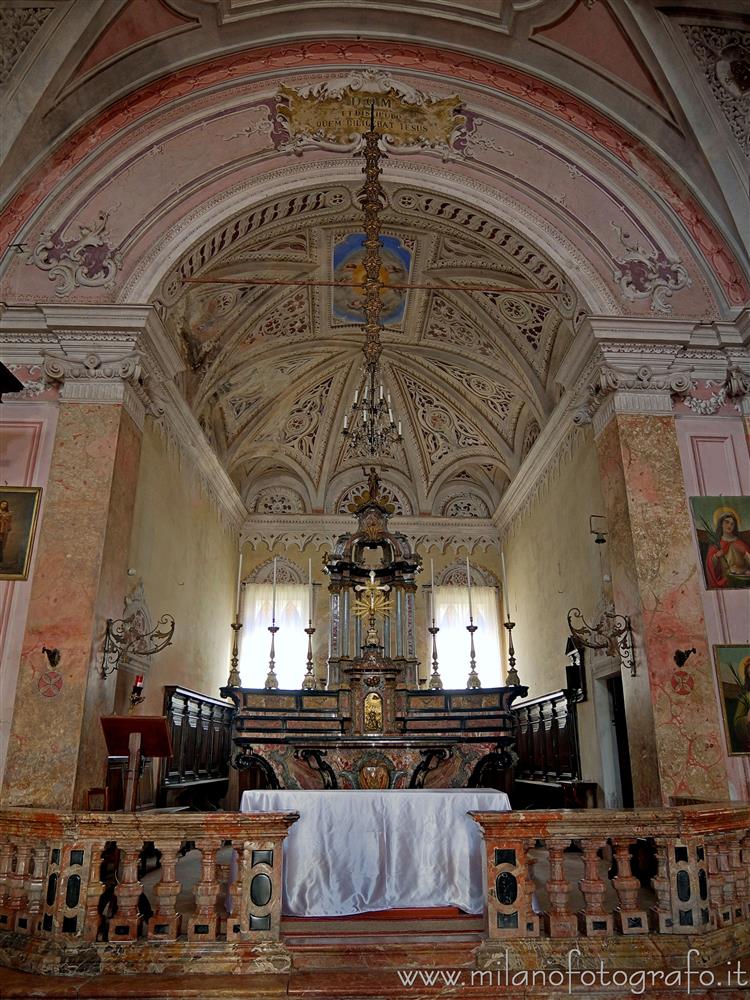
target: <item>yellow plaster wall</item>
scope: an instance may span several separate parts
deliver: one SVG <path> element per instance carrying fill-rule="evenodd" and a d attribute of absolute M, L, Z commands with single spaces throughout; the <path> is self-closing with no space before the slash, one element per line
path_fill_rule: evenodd
<path fill-rule="evenodd" d="M 547 484 L 506 538 L 504 545 L 511 615 L 516 624 L 513 635 L 520 680 L 529 687 L 529 699 L 564 688 L 566 682 L 564 649 L 568 634 L 567 613 L 573 607 L 579 607 L 587 621 L 591 622 L 602 602 L 602 575 L 607 573 L 607 545 L 595 545 L 589 526 L 589 516 L 604 512 L 597 453 L 591 430 L 580 433 L 570 455 L 561 458 L 557 473 L 551 472 Z M 588 678 L 589 699 L 578 705 L 583 779 L 601 782 L 601 764 L 594 712 L 593 685 L 589 667 Z"/>
<path fill-rule="evenodd" d="M 144 432 L 128 565 L 135 570 L 133 584 L 143 580 L 145 599 L 154 621 L 166 611 L 174 615 L 176 626 L 172 645 L 152 657 L 145 681 L 145 701 L 136 709 L 141 714 L 161 714 L 164 684 L 177 684 L 217 698 L 228 675 L 237 563 L 237 541 L 232 531 L 221 520 L 215 506 L 205 497 L 191 468 L 148 421 Z M 125 674 L 123 683 L 132 684 L 132 679 Z"/>

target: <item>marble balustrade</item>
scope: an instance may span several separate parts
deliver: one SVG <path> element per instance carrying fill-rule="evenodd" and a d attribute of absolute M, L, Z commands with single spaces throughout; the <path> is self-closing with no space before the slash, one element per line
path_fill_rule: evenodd
<path fill-rule="evenodd" d="M 488 879 L 488 930 L 483 952 L 485 964 L 493 954 L 504 953 L 509 943 L 536 941 L 549 956 L 564 952 L 551 946 L 557 939 L 568 949 L 572 938 L 587 940 L 589 955 L 597 938 L 608 951 L 619 948 L 619 956 L 643 963 L 645 947 L 627 948 L 626 939 L 656 937 L 685 942 L 670 949 L 677 955 L 704 938 L 706 954 L 733 955 L 736 942 L 750 943 L 750 804 L 714 803 L 661 809 L 528 811 L 504 814 L 472 813 L 484 832 Z M 633 859 L 640 852 L 655 863 L 652 876 L 633 877 Z M 545 907 L 540 906 L 535 892 L 541 881 L 535 877 L 535 866 L 544 864 Z M 578 856 L 582 878 L 572 879 L 566 870 L 571 852 Z"/>
<path fill-rule="evenodd" d="M 181 813 L 61 813 L 16 809 L 0 812 L 0 964 L 38 971 L 73 973 L 91 969 L 121 973 L 183 969 L 188 960 L 197 971 L 285 971 L 293 960 L 281 930 L 282 843 L 297 814 Z M 527 969 L 565 956 L 573 946 L 591 964 L 608 955 L 622 966 L 674 961 L 693 946 L 718 964 L 750 948 L 750 804 L 713 803 L 663 809 L 542 811 L 472 814 L 484 834 L 488 874 L 487 928 L 474 959 L 481 969 L 509 961 Z M 138 863 L 145 842 L 161 852 L 159 878 L 151 891 L 154 914 L 144 919 Z M 187 845 L 200 851 L 200 870 L 196 884 L 183 890 L 177 861 Z M 654 862 L 653 872 L 636 879 L 631 866 L 637 847 Z M 116 896 L 116 910 L 102 895 L 109 886 Z"/>
<path fill-rule="evenodd" d="M 90 966 L 93 954 L 96 968 L 122 972 L 144 970 L 160 953 L 167 967 L 182 969 L 188 953 L 191 961 L 205 955 L 206 971 L 273 969 L 281 971 L 289 965 L 288 954 L 280 941 L 282 867 L 282 845 L 290 825 L 299 817 L 294 813 L 241 814 L 237 813 L 62 813 L 16 809 L 0 812 L 0 963 L 38 971 L 79 971 Z M 183 915 L 177 905 L 182 886 L 177 875 L 177 861 L 186 846 L 201 852 L 200 877 L 191 890 L 192 904 Z M 145 918 L 139 869 L 144 844 L 160 853 L 160 879 L 154 887 L 153 915 Z M 225 846 L 234 850 L 234 863 L 219 862 L 216 855 Z M 117 947 L 128 942 L 132 949 Z"/>

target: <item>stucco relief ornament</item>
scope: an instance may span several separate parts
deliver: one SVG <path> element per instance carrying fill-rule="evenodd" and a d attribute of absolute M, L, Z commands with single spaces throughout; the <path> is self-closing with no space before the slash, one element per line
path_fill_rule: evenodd
<path fill-rule="evenodd" d="M 374 105 L 377 129 L 383 136 L 383 148 L 405 153 L 428 149 L 440 151 L 446 159 L 465 152 L 467 137 L 467 118 L 457 95 L 446 98 L 434 97 L 395 80 L 382 71 L 362 70 L 340 79 L 294 89 L 282 85 L 277 96 L 271 136 L 277 149 L 299 155 L 307 148 L 319 148 L 339 152 L 356 152 L 365 146 L 363 136 L 370 128 L 370 108 Z"/>
<path fill-rule="evenodd" d="M 685 371 L 655 373 L 651 367 L 642 364 L 635 372 L 621 371 L 606 365 L 597 368 L 574 404 L 575 412 L 573 419 L 574 424 L 579 425 L 591 423 L 595 414 L 606 396 L 618 391 L 631 392 L 669 392 L 675 395 L 684 396 L 693 390 L 694 384 L 691 372 Z"/>
<path fill-rule="evenodd" d="M 79 225 L 78 237 L 64 239 L 62 227 L 45 232 L 34 250 L 26 255 L 25 262 L 50 273 L 50 280 L 60 279 L 55 293 L 60 297 L 68 296 L 76 287 L 113 287 L 117 271 L 122 265 L 121 253 L 110 245 L 110 236 L 107 230 L 108 212 L 100 211 L 93 226 Z"/>
<path fill-rule="evenodd" d="M 621 226 L 611 222 L 628 254 L 621 258 L 613 258 L 617 267 L 614 271 L 614 278 L 619 284 L 625 296 L 632 301 L 644 298 L 651 298 L 651 311 L 670 315 L 673 307 L 665 300 L 672 297 L 674 292 L 691 285 L 691 280 L 685 268 L 679 259 L 671 260 L 660 250 L 649 252 L 631 239 L 630 234 L 624 232 Z"/>

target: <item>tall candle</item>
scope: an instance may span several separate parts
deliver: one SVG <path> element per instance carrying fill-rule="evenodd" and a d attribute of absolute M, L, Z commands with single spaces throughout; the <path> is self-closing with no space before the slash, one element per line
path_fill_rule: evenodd
<path fill-rule="evenodd" d="M 308 614 L 309 622 L 312 622 L 313 616 L 313 588 L 311 564 L 311 557 L 308 561 L 309 596 L 308 605 Z"/>
<path fill-rule="evenodd" d="M 241 582 L 243 559 L 243 554 L 240 550 L 239 557 L 239 562 L 236 592 L 236 618 L 239 619 L 240 612 L 241 590 Z"/>
<path fill-rule="evenodd" d="M 468 590 L 468 596 L 469 612 L 470 620 L 474 621 L 473 620 L 472 604 L 471 595 L 471 575 L 469 559 L 467 554 L 466 561 L 467 582 Z"/>
<path fill-rule="evenodd" d="M 278 557 L 274 556 L 273 565 L 273 574 L 272 597 L 272 620 L 275 625 L 276 594 L 276 578 L 277 562 L 277 558 Z"/>
<path fill-rule="evenodd" d="M 503 599 L 506 610 L 508 622 L 510 620 L 510 600 L 507 582 L 506 568 L 505 566 L 504 551 L 501 550 L 501 563 L 502 571 L 503 593 Z"/>
<path fill-rule="evenodd" d="M 434 625 L 435 615 L 435 595 L 434 572 L 434 563 L 432 557 L 430 561 L 431 567 L 431 617 Z"/>

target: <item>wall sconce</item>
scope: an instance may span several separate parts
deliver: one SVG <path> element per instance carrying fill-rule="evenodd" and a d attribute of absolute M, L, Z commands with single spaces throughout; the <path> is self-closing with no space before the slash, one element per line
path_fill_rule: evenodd
<path fill-rule="evenodd" d="M 122 656 L 127 653 L 134 653 L 140 656 L 151 656 L 170 645 L 175 627 L 175 619 L 169 614 L 163 614 L 151 632 L 145 633 L 139 630 L 137 616 L 133 615 L 127 618 L 117 620 L 107 619 L 101 668 L 102 679 L 117 669 Z"/>
<path fill-rule="evenodd" d="M 597 622 L 593 625 L 588 625 L 578 607 L 568 611 L 567 620 L 572 636 L 587 648 L 606 650 L 608 655 L 619 659 L 622 666 L 629 669 L 631 676 L 636 676 L 636 665 L 633 633 L 629 616 L 616 614 L 613 604 L 608 604 Z"/>
<path fill-rule="evenodd" d="M 590 529 L 590 533 L 595 536 L 594 539 L 596 545 L 606 544 L 608 531 L 603 529 L 607 526 L 607 520 L 605 516 L 592 514 L 589 519 Z M 594 520 L 602 522 L 604 523 L 598 529 L 594 524 Z"/>

